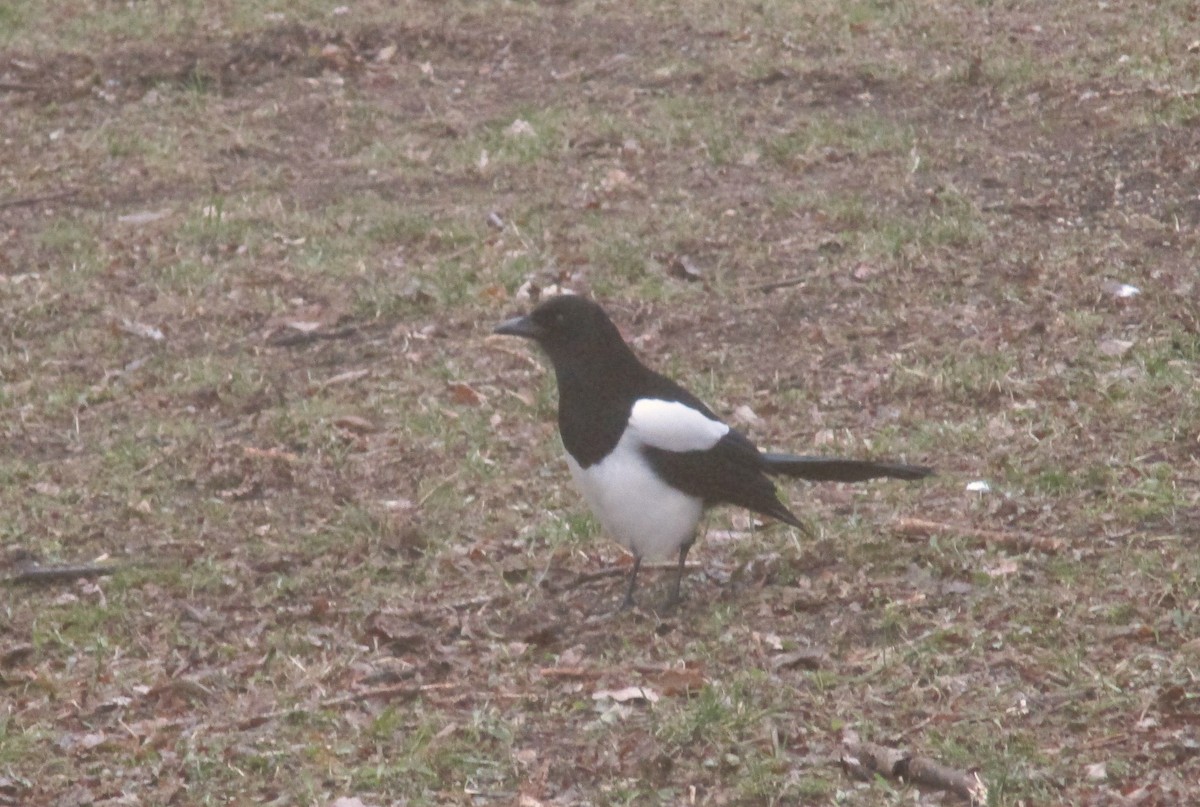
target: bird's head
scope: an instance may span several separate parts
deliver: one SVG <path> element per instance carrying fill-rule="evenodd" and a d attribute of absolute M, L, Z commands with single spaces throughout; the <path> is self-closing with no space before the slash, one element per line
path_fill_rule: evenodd
<path fill-rule="evenodd" d="M 607 356 L 623 356 L 629 352 L 616 327 L 597 303 L 575 295 L 559 295 L 551 298 L 540 304 L 529 315 L 508 320 L 495 327 L 494 333 L 528 338 L 538 343 L 546 352 L 557 368 L 568 362 L 595 360 Z"/>

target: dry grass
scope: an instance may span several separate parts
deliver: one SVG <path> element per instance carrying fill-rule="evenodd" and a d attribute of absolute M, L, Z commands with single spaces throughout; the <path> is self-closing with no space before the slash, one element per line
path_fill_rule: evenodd
<path fill-rule="evenodd" d="M 685 14 L 665 3 L 0 3 L 0 423 L 4 566 L 108 559 L 119 573 L 92 582 L 0 588 L 0 804 L 327 804 L 344 795 L 372 804 L 884 804 L 941 798 L 845 777 L 836 762 L 845 730 L 981 772 L 993 804 L 1184 804 L 1199 799 L 1200 644 L 1198 327 L 1200 66 L 1191 4 L 1162 2 L 1135 16 L 1114 4 L 698 3 Z M 619 595 L 620 578 L 588 576 L 623 561 L 595 532 L 558 459 L 553 387 L 536 356 L 488 334 L 527 280 L 594 291 L 651 363 L 674 373 L 723 413 L 752 406 L 760 445 L 929 461 L 942 471 L 932 484 L 788 489 L 784 495 L 820 529 L 814 542 L 776 526 L 752 534 L 743 513 L 714 513 L 681 613 L 594 617 Z M 1025 551 L 980 539 L 991 531 L 1046 538 L 1062 552 Z M 902 515 L 951 526 L 919 541 L 897 534 Z M 656 704 L 594 697 L 632 684 L 662 694 Z M 703 282 L 678 277 L 685 258 Z"/>

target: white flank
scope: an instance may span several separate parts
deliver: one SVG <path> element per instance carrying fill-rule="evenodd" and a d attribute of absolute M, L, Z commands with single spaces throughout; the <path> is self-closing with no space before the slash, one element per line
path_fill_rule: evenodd
<path fill-rule="evenodd" d="M 676 452 L 708 450 L 730 431 L 726 424 L 708 417 L 683 403 L 654 399 L 641 399 L 633 405 L 629 421 L 629 428 L 643 445 Z"/>

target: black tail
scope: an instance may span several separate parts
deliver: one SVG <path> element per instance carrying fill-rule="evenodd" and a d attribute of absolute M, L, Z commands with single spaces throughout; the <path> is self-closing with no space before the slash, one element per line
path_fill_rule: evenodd
<path fill-rule="evenodd" d="M 934 473 L 932 467 L 850 459 L 770 453 L 762 453 L 763 469 L 768 474 L 781 475 L 813 481 L 855 482 L 884 477 L 908 480 L 921 479 Z"/>

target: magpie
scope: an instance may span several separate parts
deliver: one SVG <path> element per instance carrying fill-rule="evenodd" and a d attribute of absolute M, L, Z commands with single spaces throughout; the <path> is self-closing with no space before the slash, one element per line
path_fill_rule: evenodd
<path fill-rule="evenodd" d="M 720 504 L 734 504 L 808 532 L 804 524 L 780 501 L 769 474 L 816 481 L 856 482 L 881 477 L 915 480 L 933 473 L 930 467 L 894 463 L 761 452 L 750 439 L 721 421 L 702 401 L 676 383 L 642 364 L 600 305 L 582 297 L 566 294 L 543 301 L 529 314 L 498 324 L 493 333 L 530 338 L 546 352 L 555 372 L 558 391 L 558 424 L 571 475 L 605 531 L 635 558 L 620 609 L 633 606 L 637 575 L 643 558 L 663 558 L 678 553 L 678 570 L 667 604 L 677 605 L 686 559 L 705 508 Z"/>

